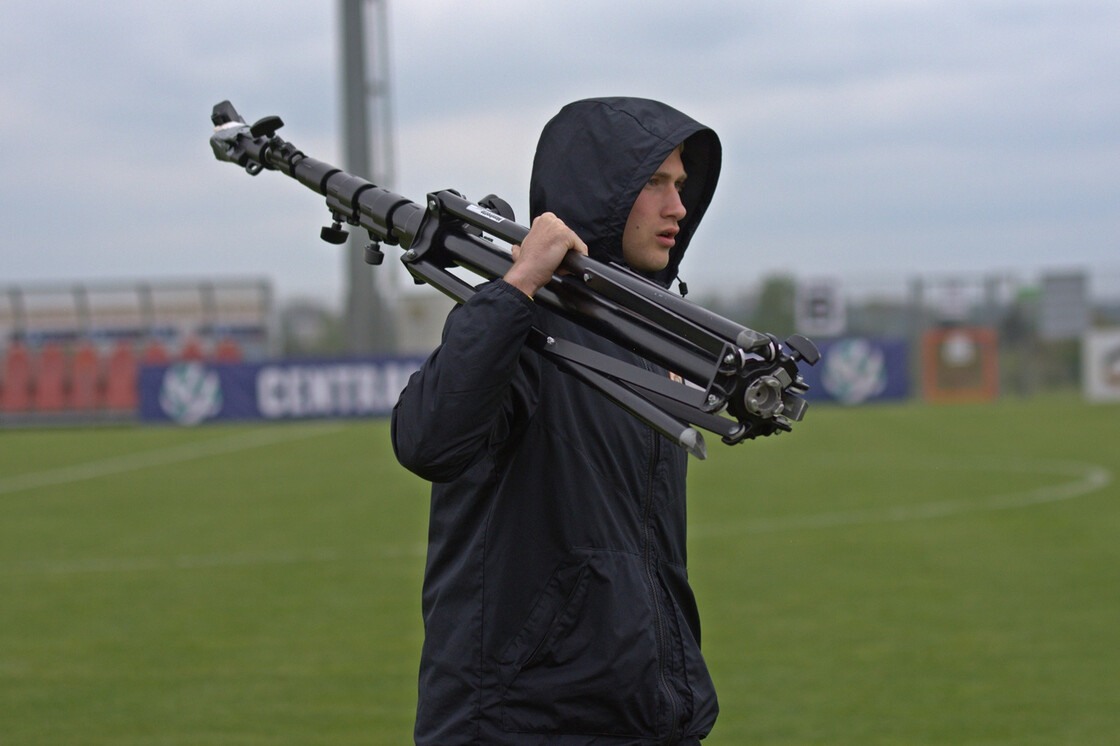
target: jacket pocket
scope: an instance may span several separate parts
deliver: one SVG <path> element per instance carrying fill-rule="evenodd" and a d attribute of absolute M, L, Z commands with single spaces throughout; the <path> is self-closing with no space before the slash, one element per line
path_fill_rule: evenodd
<path fill-rule="evenodd" d="M 501 716 L 502 728 L 512 732 L 594 734 L 650 738 L 658 732 L 665 709 L 658 683 L 658 664 L 655 622 L 647 583 L 639 557 L 623 553 L 591 552 L 577 562 L 560 567 L 548 582 L 523 626 L 498 659 L 502 680 Z"/>

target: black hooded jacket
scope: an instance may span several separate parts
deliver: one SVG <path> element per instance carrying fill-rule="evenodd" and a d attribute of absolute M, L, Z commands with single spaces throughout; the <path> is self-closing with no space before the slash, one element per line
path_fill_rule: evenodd
<path fill-rule="evenodd" d="M 686 572 L 685 452 L 601 396 L 523 347 L 531 326 L 634 363 L 634 354 L 559 317 L 540 311 L 522 292 L 500 280 L 489 283 L 448 316 L 441 345 L 408 384 L 393 413 L 392 439 L 400 463 L 433 483 L 423 601 L 425 627 L 415 738 L 421 746 L 532 744 L 599 746 L 694 743 L 709 733 L 718 711 L 715 694 L 700 651 L 699 619 Z M 532 215 L 553 211 L 588 244 L 591 257 L 622 263 L 622 230 L 639 191 L 677 145 L 685 141 L 683 159 L 688 176 L 682 199 L 687 210 L 668 267 L 653 278 L 667 287 L 711 198 L 720 170 L 720 145 L 715 133 L 668 106 L 644 99 L 610 98 L 576 102 L 566 107 L 544 128 L 534 162 L 530 195 Z"/>

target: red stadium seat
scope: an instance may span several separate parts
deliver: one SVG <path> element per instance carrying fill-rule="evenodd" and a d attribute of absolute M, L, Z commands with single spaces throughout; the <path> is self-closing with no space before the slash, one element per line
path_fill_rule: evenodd
<path fill-rule="evenodd" d="M 19 342 L 14 342 L 8 348 L 5 355 L 2 374 L 0 381 L 0 411 L 8 413 L 18 413 L 28 411 L 31 401 L 31 357 L 25 345 Z"/>
<path fill-rule="evenodd" d="M 241 362 L 242 354 L 239 344 L 234 340 L 229 338 L 223 338 L 217 345 L 215 349 L 214 358 L 216 362 L 231 363 Z"/>
<path fill-rule="evenodd" d="M 104 402 L 106 409 L 117 411 L 135 410 L 138 403 L 137 378 L 137 366 L 131 343 L 123 340 L 115 346 L 109 356 L 106 373 Z"/>
<path fill-rule="evenodd" d="M 54 412 L 61 411 L 65 405 L 66 371 L 66 359 L 62 349 L 57 343 L 46 343 L 40 350 L 34 375 L 33 394 L 33 407 L 38 412 Z"/>
<path fill-rule="evenodd" d="M 153 339 L 148 342 L 143 352 L 141 362 L 146 365 L 159 365 L 169 362 L 169 356 L 165 347 L 159 340 Z"/>
<path fill-rule="evenodd" d="M 178 353 L 178 359 L 186 361 L 202 361 L 205 357 L 202 347 L 198 339 L 192 336 L 187 339 Z"/>
<path fill-rule="evenodd" d="M 100 407 L 101 389 L 99 357 L 96 349 L 91 342 L 83 342 L 78 346 L 73 355 L 71 362 L 70 386 L 68 404 L 70 409 L 78 411 L 88 411 Z"/>

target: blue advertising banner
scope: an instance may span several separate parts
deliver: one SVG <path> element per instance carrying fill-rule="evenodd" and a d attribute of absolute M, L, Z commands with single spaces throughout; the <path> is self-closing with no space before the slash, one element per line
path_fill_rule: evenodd
<path fill-rule="evenodd" d="M 811 387 L 806 399 L 818 401 L 833 401 L 849 405 L 869 402 L 904 399 L 910 395 L 910 382 L 908 346 L 906 340 L 886 340 L 863 338 L 844 338 L 824 341 L 817 344 L 823 356 L 816 366 L 801 366 L 802 374 Z"/>
<path fill-rule="evenodd" d="M 212 421 L 310 419 L 387 416 L 411 374 L 419 368 L 424 357 L 391 358 L 296 361 L 279 360 L 247 364 L 240 363 L 178 362 L 172 364 L 141 367 L 138 380 L 140 420 L 147 422 L 168 422 L 191 425 Z"/>

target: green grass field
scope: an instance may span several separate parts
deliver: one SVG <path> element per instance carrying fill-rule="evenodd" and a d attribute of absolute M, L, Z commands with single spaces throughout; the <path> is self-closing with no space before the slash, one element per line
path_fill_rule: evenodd
<path fill-rule="evenodd" d="M 956 744 L 1117 744 L 1120 730 L 1120 409 L 1056 396 L 980 406 L 929 407 L 914 404 L 857 409 L 814 407 L 794 433 L 732 448 L 710 441 L 710 459 L 690 465 L 690 569 L 705 626 L 704 646 L 721 698 L 722 714 L 707 744 Z M 384 422 L 221 427 L 28 430 L 0 432 L 0 745 L 53 744 L 277 745 L 410 744 L 421 629 L 419 603 L 426 518 L 426 485 L 395 465 Z"/>

